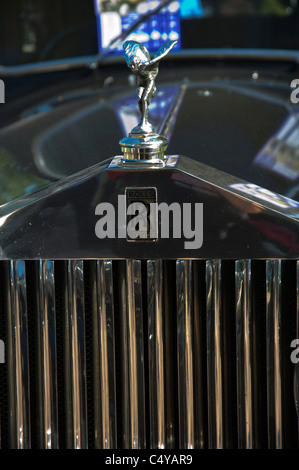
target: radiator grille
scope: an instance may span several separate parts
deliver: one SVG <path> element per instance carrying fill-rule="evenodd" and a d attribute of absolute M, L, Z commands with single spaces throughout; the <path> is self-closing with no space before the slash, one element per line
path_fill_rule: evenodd
<path fill-rule="evenodd" d="M 172 261 L 156 260 L 141 261 L 137 260 L 55 261 L 0 261 L 0 337 L 5 343 L 5 363 L 0 365 L 1 448 L 276 448 L 298 448 L 298 423 L 296 411 L 299 401 L 299 378 L 291 359 L 291 341 L 299 337 L 298 324 L 299 262 L 276 260 L 259 261 L 243 260 Z"/>

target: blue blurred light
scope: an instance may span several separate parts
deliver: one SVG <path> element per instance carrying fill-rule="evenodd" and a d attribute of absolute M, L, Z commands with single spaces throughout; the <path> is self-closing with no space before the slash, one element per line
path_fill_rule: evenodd
<path fill-rule="evenodd" d="M 176 51 L 181 48 L 180 34 L 181 32 L 180 9 L 180 0 L 173 0 L 169 5 L 150 18 L 144 23 L 139 25 L 133 33 L 131 33 L 127 39 L 141 42 L 151 51 L 156 51 L 165 41 L 169 39 L 178 41 L 175 47 Z M 136 11 L 130 10 L 126 15 L 121 15 L 117 18 L 118 12 L 114 11 L 101 10 L 101 0 L 94 0 L 97 19 L 98 37 L 98 43 L 100 51 L 108 45 L 110 40 L 115 36 L 125 31 L 143 14 L 155 8 L 160 2 L 157 0 L 144 0 L 137 5 Z M 116 46 L 111 52 L 118 55 L 121 50 L 121 46 Z"/>
<path fill-rule="evenodd" d="M 203 16 L 203 11 L 200 0 L 181 0 L 180 3 L 180 9 L 181 17 L 184 18 L 198 17 Z"/>

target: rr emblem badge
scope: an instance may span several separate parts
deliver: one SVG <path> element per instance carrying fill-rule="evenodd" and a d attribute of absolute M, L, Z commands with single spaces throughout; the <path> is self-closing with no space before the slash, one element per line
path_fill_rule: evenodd
<path fill-rule="evenodd" d="M 127 241 L 157 241 L 157 189 L 153 187 L 130 187 L 125 189 L 126 201 L 127 227 Z"/>

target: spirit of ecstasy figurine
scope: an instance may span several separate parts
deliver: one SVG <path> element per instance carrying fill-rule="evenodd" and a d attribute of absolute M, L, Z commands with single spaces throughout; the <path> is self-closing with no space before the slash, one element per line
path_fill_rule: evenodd
<path fill-rule="evenodd" d="M 175 45 L 178 41 L 166 41 L 164 45 L 159 48 L 152 60 L 151 60 L 149 52 L 145 46 L 135 41 L 126 41 L 123 45 L 126 61 L 128 66 L 137 77 L 138 81 L 137 87 L 138 101 L 138 106 L 142 116 L 139 125 L 132 129 L 131 134 L 142 134 L 146 135 L 154 133 L 155 131 L 154 127 L 148 122 L 148 110 L 150 103 L 156 92 L 155 79 L 157 77 L 159 69 L 159 63 L 163 57 L 165 57 Z"/>

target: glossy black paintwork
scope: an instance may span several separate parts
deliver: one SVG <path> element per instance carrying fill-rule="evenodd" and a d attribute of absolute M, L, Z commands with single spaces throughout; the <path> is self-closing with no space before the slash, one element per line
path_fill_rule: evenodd
<path fill-rule="evenodd" d="M 288 72 L 289 64 L 237 63 L 232 64 L 212 63 L 197 63 L 193 61 L 167 63 L 161 71 L 158 87 L 161 93 L 173 93 L 181 85 L 183 78 L 189 78 L 189 84 L 175 122 L 168 150 L 169 154 L 181 154 L 280 193 L 297 197 L 296 183 L 274 173 L 269 169 L 256 165 L 254 160 L 269 139 L 274 135 L 296 106 L 290 103 L 290 83 L 296 72 Z M 0 203 L 6 202 L 58 179 L 70 175 L 119 153 L 118 141 L 126 134 L 119 113 L 120 108 L 126 108 L 129 115 L 138 115 L 134 86 L 128 84 L 126 66 L 121 64 L 104 68 L 99 71 L 99 77 L 72 78 L 67 92 L 66 76 L 57 76 L 56 83 L 52 73 L 39 79 L 47 85 L 41 86 L 37 77 L 30 77 L 33 82 L 39 83 L 26 97 L 9 93 L 7 103 L 0 108 L 3 126 L 0 130 L 0 157 L 4 154 L 1 164 L 3 178 L 13 179 L 10 168 L 16 173 L 16 190 L 10 195 L 0 193 Z M 6 126 L 3 114 L 7 113 L 8 123 L 12 119 L 11 114 L 13 107 L 17 107 L 19 100 L 22 105 L 12 124 Z M 158 127 L 162 120 L 161 116 L 154 117 L 154 106 L 160 102 L 158 94 L 153 101 L 151 113 L 154 124 Z M 24 184 L 19 174 L 25 172 L 28 183 Z M 252 79 L 253 72 L 258 72 L 258 79 Z M 14 87 L 12 82 L 7 88 Z"/>

